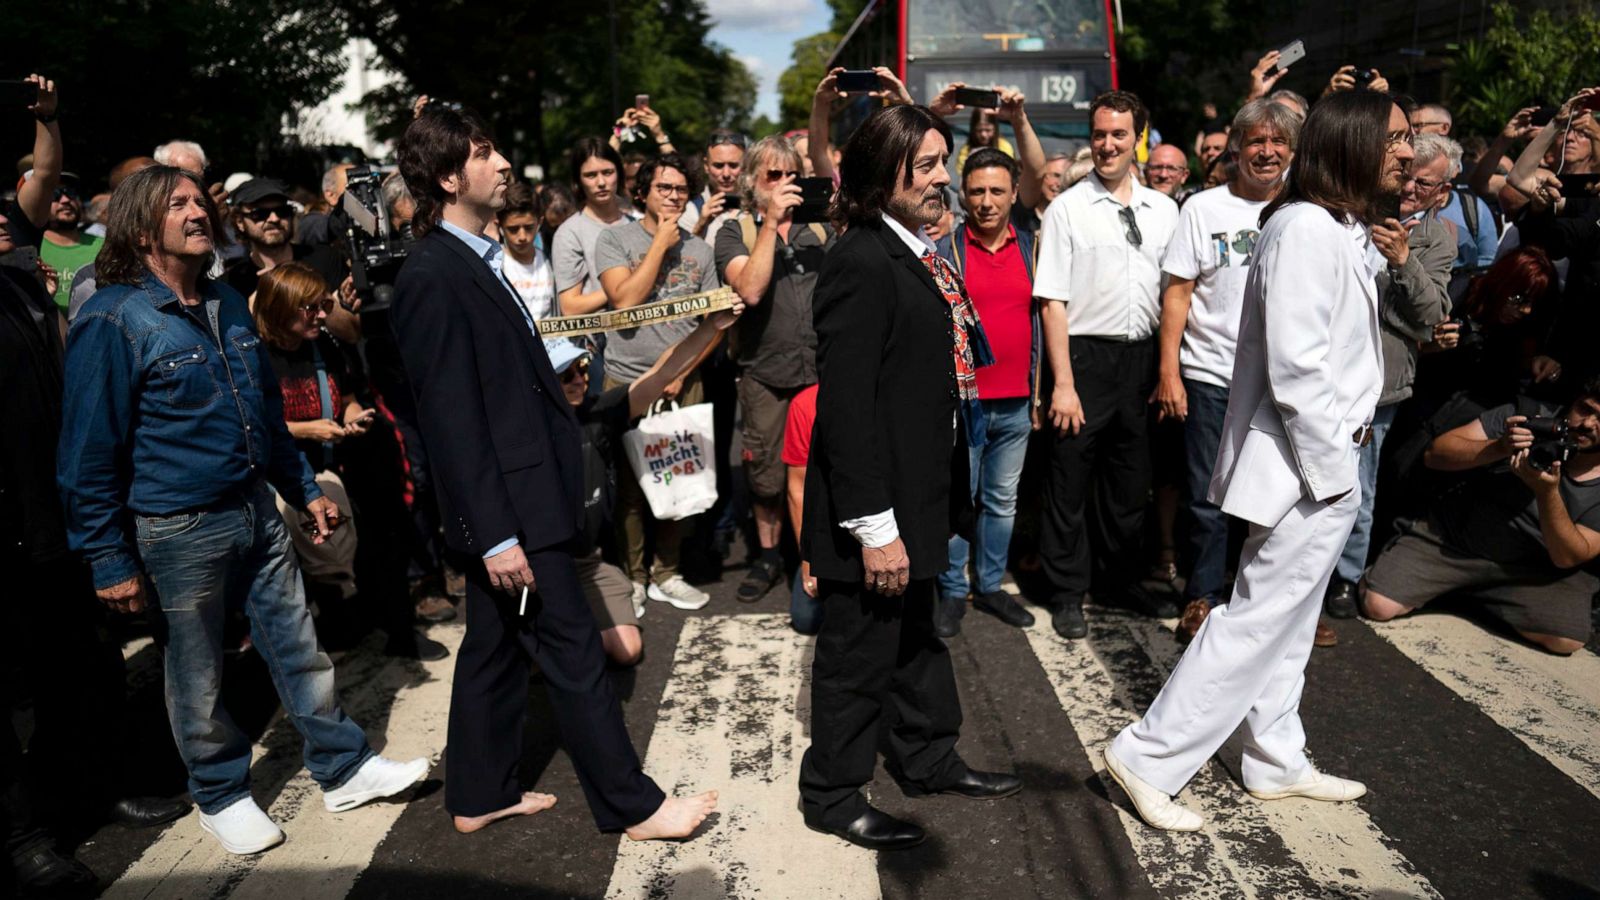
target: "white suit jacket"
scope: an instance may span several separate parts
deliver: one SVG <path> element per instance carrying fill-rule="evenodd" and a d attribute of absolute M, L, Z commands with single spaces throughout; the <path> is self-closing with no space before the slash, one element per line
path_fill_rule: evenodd
<path fill-rule="evenodd" d="M 1268 527 L 1274 526 L 1302 499 L 1329 500 L 1357 487 L 1358 457 L 1354 434 L 1370 422 L 1383 385 L 1376 276 L 1383 263 L 1364 226 L 1341 224 L 1323 207 L 1297 201 L 1277 209 L 1260 233 L 1245 290 L 1234 372 L 1218 456 L 1208 496 L 1228 514 Z"/>

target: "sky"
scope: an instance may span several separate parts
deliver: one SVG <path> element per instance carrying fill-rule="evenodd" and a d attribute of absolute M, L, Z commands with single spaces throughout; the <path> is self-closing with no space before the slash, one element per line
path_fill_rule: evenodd
<path fill-rule="evenodd" d="M 703 0 L 715 24 L 711 32 L 711 38 L 731 50 L 754 74 L 760 84 L 756 112 L 774 119 L 778 117 L 777 78 L 788 67 L 795 40 L 827 29 L 832 14 L 823 0 Z"/>

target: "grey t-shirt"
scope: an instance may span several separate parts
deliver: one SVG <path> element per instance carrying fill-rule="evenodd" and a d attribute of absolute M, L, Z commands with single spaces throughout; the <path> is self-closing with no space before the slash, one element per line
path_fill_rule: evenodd
<path fill-rule="evenodd" d="M 581 283 L 583 293 L 592 293 L 601 289 L 598 278 L 599 270 L 594 266 L 596 245 L 601 232 L 611 227 L 594 219 L 580 211 L 566 220 L 554 234 L 550 253 L 557 294 L 563 292 Z"/>
<path fill-rule="evenodd" d="M 1553 567 L 1539 525 L 1537 502 L 1532 492 L 1512 472 L 1501 470 L 1460 487 L 1438 499 L 1433 516 L 1443 538 L 1450 546 L 1478 557 L 1504 563 Z M 1563 475 L 1559 492 L 1569 514 L 1577 524 L 1600 531 L 1600 477 L 1579 481 Z M 1507 404 L 1485 411 L 1479 419 L 1488 438 L 1497 439 L 1506 433 L 1505 419 L 1514 415 L 1548 415 L 1552 412 L 1526 401 L 1520 405 Z"/>
<path fill-rule="evenodd" d="M 634 329 L 627 329 L 610 333 L 605 353 L 607 378 L 617 381 L 631 381 L 641 376 L 671 346 L 684 338 L 697 327 L 698 319 L 685 319 Z M 680 242 L 666 253 L 654 286 L 644 303 L 653 303 L 711 290 L 720 286 L 711 245 L 680 227 Z M 640 222 L 628 222 L 604 229 L 598 239 L 594 256 L 599 274 L 616 267 L 637 268 L 653 243 L 653 237 Z"/>

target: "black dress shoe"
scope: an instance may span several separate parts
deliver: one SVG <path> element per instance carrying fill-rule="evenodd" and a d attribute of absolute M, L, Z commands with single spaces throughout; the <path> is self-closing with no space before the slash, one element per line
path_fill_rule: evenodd
<path fill-rule="evenodd" d="M 397 640 L 392 640 L 385 646 L 385 654 L 389 656 L 426 661 L 437 661 L 449 657 L 449 651 L 446 646 L 419 633 L 414 633 L 410 642 L 403 636 Z"/>
<path fill-rule="evenodd" d="M 1052 617 L 1052 626 L 1058 635 L 1067 639 L 1080 639 L 1087 636 L 1087 624 L 1082 610 L 1081 601 L 1066 602 L 1054 610 Z"/>
<path fill-rule="evenodd" d="M 992 615 L 1009 625 L 1019 628 L 1031 627 L 1035 622 L 1034 616 L 1006 591 L 992 591 L 976 597 L 973 602 L 974 607 Z"/>
<path fill-rule="evenodd" d="M 853 844 L 871 850 L 894 850 L 910 848 L 923 842 L 926 837 L 925 831 L 915 824 L 898 819 L 869 805 L 863 814 L 844 828 L 833 828 L 806 823 L 810 828 L 839 837 Z"/>
<path fill-rule="evenodd" d="M 1127 608 L 1151 618 L 1161 619 L 1178 618 L 1182 612 L 1172 594 L 1164 593 L 1156 593 L 1136 585 L 1128 590 L 1124 602 Z"/>
<path fill-rule="evenodd" d="M 959 635 L 961 630 L 961 620 L 965 614 L 966 601 L 964 597 L 946 597 L 941 594 L 936 602 L 935 618 L 936 632 L 942 638 L 948 639 Z"/>
<path fill-rule="evenodd" d="M 163 825 L 181 818 L 190 811 L 191 805 L 187 801 L 152 797 L 130 797 L 117 800 L 111 807 L 108 814 L 110 821 L 129 827 L 145 828 Z"/>
<path fill-rule="evenodd" d="M 91 895 L 98 884 L 97 876 L 86 866 L 70 856 L 62 856 L 46 843 L 13 862 L 16 884 L 23 897 L 86 897 Z"/>
<path fill-rule="evenodd" d="M 1354 583 L 1335 577 L 1331 583 L 1325 597 L 1325 610 L 1330 617 L 1338 619 L 1353 619 L 1358 615 L 1357 598 L 1357 589 Z"/>
<path fill-rule="evenodd" d="M 991 800 L 1003 798 L 1019 792 L 1022 787 L 1022 780 L 1017 776 L 1012 774 L 985 772 L 969 769 L 963 777 L 955 783 L 930 793 L 938 795 L 953 795 L 975 800 Z"/>

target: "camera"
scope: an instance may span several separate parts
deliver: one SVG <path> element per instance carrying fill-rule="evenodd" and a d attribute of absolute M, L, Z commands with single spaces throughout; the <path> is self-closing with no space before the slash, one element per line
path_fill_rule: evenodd
<path fill-rule="evenodd" d="M 348 170 L 346 190 L 330 216 L 337 231 L 343 238 L 350 257 L 352 282 L 364 312 L 386 310 L 392 304 L 395 279 L 413 241 L 409 226 L 398 228 L 393 226 L 382 192 L 383 173 L 373 168 L 362 167 Z"/>
<path fill-rule="evenodd" d="M 1578 446 L 1569 433 L 1569 427 L 1565 417 L 1529 417 L 1522 426 L 1534 434 L 1534 442 L 1528 451 L 1527 462 L 1533 468 L 1542 472 L 1550 470 L 1555 463 L 1565 463 Z"/>
<path fill-rule="evenodd" d="M 1376 70 L 1372 68 L 1363 68 L 1355 71 L 1353 76 L 1357 84 L 1362 87 L 1366 87 L 1376 80 L 1378 74 Z"/>

